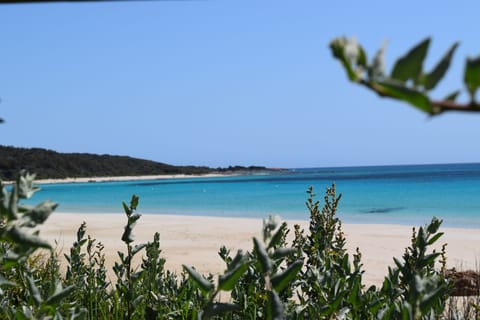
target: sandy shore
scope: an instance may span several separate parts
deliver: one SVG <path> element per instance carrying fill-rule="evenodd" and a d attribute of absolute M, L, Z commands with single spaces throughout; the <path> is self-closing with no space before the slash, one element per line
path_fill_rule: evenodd
<path fill-rule="evenodd" d="M 136 243 L 151 241 L 155 232 L 159 232 L 162 252 L 167 261 L 167 268 L 180 272 L 182 264 L 193 265 L 202 273 L 218 273 L 224 271 L 225 266 L 217 253 L 221 245 L 225 245 L 235 253 L 237 249 L 252 250 L 252 236 L 261 237 L 262 220 L 258 219 L 250 219 L 160 215 L 142 215 L 134 231 Z M 401 258 L 405 247 L 410 245 L 411 227 L 398 225 L 345 224 L 343 228 L 346 235 L 349 252 L 353 253 L 356 247 L 360 248 L 366 272 L 364 276 L 365 284 L 380 284 L 387 271 L 387 267 L 393 264 L 392 256 Z M 103 243 L 105 248 L 107 266 L 110 270 L 114 261 L 118 261 L 117 250 L 125 251 L 124 245 L 120 240 L 126 218 L 123 214 L 70 214 L 54 213 L 41 230 L 41 237 L 58 242 L 58 249 L 67 252 L 75 239 L 77 229 L 84 220 L 87 224 L 87 233 Z M 447 243 L 448 266 L 463 269 L 478 269 L 477 261 L 480 257 L 480 229 L 443 228 L 444 235 L 439 243 Z M 289 226 L 293 228 L 294 223 L 299 223 L 306 229 L 308 225 L 306 221 L 288 221 Z"/>
<path fill-rule="evenodd" d="M 72 183 L 102 182 L 128 181 L 143 180 L 177 179 L 188 178 L 199 178 L 212 177 L 231 176 L 240 175 L 240 173 L 211 173 L 207 174 L 202 174 L 188 175 L 184 174 L 164 175 L 155 175 L 133 176 L 119 176 L 97 177 L 81 177 L 75 178 L 53 179 L 35 179 L 35 184 L 49 184 Z M 7 185 L 13 183 L 13 181 L 4 181 L 3 183 Z"/>

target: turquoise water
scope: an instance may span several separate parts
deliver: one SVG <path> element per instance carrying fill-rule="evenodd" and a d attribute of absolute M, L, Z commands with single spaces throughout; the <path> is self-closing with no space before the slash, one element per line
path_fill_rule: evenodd
<path fill-rule="evenodd" d="M 277 214 L 288 219 L 308 219 L 309 214 L 305 207 L 306 191 L 309 186 L 313 186 L 321 202 L 325 189 L 334 182 L 338 192 L 342 194 L 339 211 L 339 215 L 345 223 L 387 223 L 417 225 L 427 223 L 433 215 L 442 218 L 445 226 L 471 227 L 480 228 L 480 164 L 450 164 L 442 165 L 387 166 L 295 169 L 263 175 L 228 177 L 175 179 L 120 182 L 106 182 L 42 185 L 42 190 L 33 197 L 32 204 L 47 199 L 60 203 L 58 212 L 88 212 L 99 213 L 122 212 L 121 202 L 129 200 L 132 194 L 140 195 L 139 213 L 163 213 L 172 214 L 262 218 L 272 214 Z"/>

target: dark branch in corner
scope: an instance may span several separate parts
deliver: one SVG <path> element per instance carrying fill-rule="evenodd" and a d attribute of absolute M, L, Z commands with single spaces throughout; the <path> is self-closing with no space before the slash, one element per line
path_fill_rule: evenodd
<path fill-rule="evenodd" d="M 471 103 L 458 103 L 454 101 L 450 100 L 428 100 L 432 106 L 434 111 L 431 115 L 432 116 L 438 115 L 444 112 L 452 111 L 461 112 L 480 112 L 480 104 L 475 102 Z M 368 88 L 373 91 L 379 96 L 383 98 L 387 98 L 396 99 L 379 88 L 375 86 L 370 82 L 363 79 L 360 79 L 357 83 Z"/>

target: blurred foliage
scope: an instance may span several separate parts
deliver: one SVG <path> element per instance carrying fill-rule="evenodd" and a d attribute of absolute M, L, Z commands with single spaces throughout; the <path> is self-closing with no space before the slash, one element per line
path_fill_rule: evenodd
<path fill-rule="evenodd" d="M 385 69 L 385 46 L 381 47 L 370 61 L 366 52 L 355 38 L 338 37 L 330 43 L 330 48 L 333 55 L 341 64 L 346 72 L 348 79 L 353 82 L 361 85 L 376 93 L 381 97 L 391 98 L 405 102 L 425 113 L 433 116 L 448 111 L 475 112 L 480 111 L 480 106 L 475 98 L 476 93 L 480 86 L 480 56 L 473 58 L 467 58 L 464 69 L 464 77 L 463 82 L 470 101 L 466 103 L 460 103 L 456 100 L 461 91 L 457 89 L 450 92 L 442 99 L 433 99 L 430 95 L 430 91 L 434 89 L 443 78 L 450 67 L 453 56 L 459 43 L 452 44 L 432 69 L 428 71 L 424 69 L 424 63 L 432 39 L 426 38 L 409 50 L 402 56 L 396 60 L 390 73 Z"/>

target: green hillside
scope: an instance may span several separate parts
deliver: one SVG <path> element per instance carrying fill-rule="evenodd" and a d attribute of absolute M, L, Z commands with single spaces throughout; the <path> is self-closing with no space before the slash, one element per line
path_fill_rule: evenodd
<path fill-rule="evenodd" d="M 176 166 L 158 162 L 124 156 L 102 155 L 83 153 L 61 153 L 50 150 L 38 148 L 20 148 L 9 146 L 0 146 L 0 178 L 4 180 L 14 180 L 20 171 L 24 169 L 32 173 L 36 173 L 38 179 L 58 179 L 70 177 L 130 176 L 148 175 L 187 174 L 204 174 L 218 172 L 268 170 L 264 167 L 256 167 L 258 166 L 246 167 L 239 166 L 224 168 L 211 168 L 203 166 Z"/>

